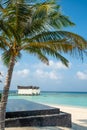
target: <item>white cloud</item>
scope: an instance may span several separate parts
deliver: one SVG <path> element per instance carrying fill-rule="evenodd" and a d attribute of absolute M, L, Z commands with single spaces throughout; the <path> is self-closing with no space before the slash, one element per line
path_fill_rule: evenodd
<path fill-rule="evenodd" d="M 87 80 L 87 72 L 84 72 L 78 71 L 76 75 L 77 75 L 78 79 L 85 80 Z"/>
<path fill-rule="evenodd" d="M 59 77 L 55 72 L 50 72 L 49 75 L 50 79 L 54 79 L 55 80 L 60 79 L 60 75 Z"/>
<path fill-rule="evenodd" d="M 49 65 L 51 68 L 58 69 L 67 69 L 67 67 L 61 62 L 55 62 L 51 60 L 49 61 Z M 69 64 L 69 68 L 71 65 L 72 64 Z"/>
<path fill-rule="evenodd" d="M 47 69 L 56 70 L 67 69 L 67 68 L 63 63 L 59 61 L 60 62 L 56 62 L 51 60 L 49 61 L 49 65 L 44 64 L 42 63 L 36 64 L 35 63 L 33 67 L 37 69 Z M 69 69 L 71 67 L 71 63 L 69 63 Z"/>
<path fill-rule="evenodd" d="M 35 75 L 41 78 L 43 78 L 48 79 L 48 78 L 53 80 L 57 80 L 61 78 L 62 77 L 55 72 L 53 71 L 47 72 L 49 71 L 44 71 L 40 69 L 38 69 L 37 71 L 36 69 L 36 74 Z"/>
<path fill-rule="evenodd" d="M 49 66 L 47 66 L 47 65 L 42 63 L 36 64 L 35 64 L 31 67 L 35 68 L 32 70 L 35 70 L 33 73 L 35 77 L 44 78 L 42 79 L 48 80 L 46 79 L 55 80 L 59 80 L 63 78 L 62 73 L 61 75 L 59 70 L 65 70 L 68 68 L 64 65 L 62 64 L 64 63 L 50 60 L 49 62 Z M 68 65 L 71 66 L 71 64 Z"/>
<path fill-rule="evenodd" d="M 17 75 L 23 77 L 27 77 L 28 76 L 30 71 L 28 70 L 30 69 L 25 69 L 21 70 L 18 70 L 16 73 Z"/>

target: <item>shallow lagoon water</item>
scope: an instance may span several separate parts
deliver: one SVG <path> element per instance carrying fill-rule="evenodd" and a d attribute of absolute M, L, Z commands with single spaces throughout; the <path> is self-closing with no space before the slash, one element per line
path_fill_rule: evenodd
<path fill-rule="evenodd" d="M 86 107 L 87 109 L 87 93 L 81 92 L 41 92 L 41 94 L 37 96 L 25 96 L 15 95 L 11 95 L 10 94 L 9 99 L 23 99 L 39 103 L 48 104 L 50 104 L 59 105 L 57 104 L 61 105 L 65 105 L 77 107 Z"/>

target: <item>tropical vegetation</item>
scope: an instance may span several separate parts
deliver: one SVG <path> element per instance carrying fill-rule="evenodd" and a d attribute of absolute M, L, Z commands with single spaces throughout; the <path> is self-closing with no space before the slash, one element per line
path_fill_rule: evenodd
<path fill-rule="evenodd" d="M 8 95 L 10 87 L 14 67 L 17 62 L 21 57 L 24 51 L 29 54 L 32 54 L 38 57 L 40 60 L 48 65 L 49 63 L 49 58 L 48 60 L 49 55 L 54 57 L 57 59 L 61 60 L 61 61 L 64 65 L 68 66 L 68 60 L 61 54 L 64 53 L 68 53 L 71 55 L 77 55 L 82 58 L 82 54 L 86 51 L 87 44 L 86 40 L 82 37 L 78 35 L 71 32 L 65 31 L 64 32 L 64 27 L 73 26 L 74 26 L 74 23 L 70 21 L 70 19 L 66 16 L 62 14 L 60 10 L 60 6 L 57 4 L 55 0 L 48 0 L 41 2 L 40 0 L 39 2 L 31 0 L 25 1 L 27 0 L 1 0 L 0 3 L 0 49 L 2 53 L 2 60 L 4 64 L 5 65 L 6 65 L 8 69 L 2 96 L 0 104 L 0 110 L 1 108 L 0 117 L 0 130 L 4 130 L 5 128 L 5 118 L 6 106 L 8 98 Z"/>

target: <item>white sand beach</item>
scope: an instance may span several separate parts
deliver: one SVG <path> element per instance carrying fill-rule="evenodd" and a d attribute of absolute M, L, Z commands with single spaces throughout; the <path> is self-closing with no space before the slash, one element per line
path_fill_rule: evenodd
<path fill-rule="evenodd" d="M 61 111 L 69 113 L 72 115 L 72 128 L 58 127 L 59 126 L 51 127 L 26 127 L 18 128 L 20 127 L 16 128 L 18 127 L 14 128 L 7 128 L 4 130 L 87 130 L 87 108 L 83 108 L 75 107 L 68 106 L 54 105 L 49 105 L 55 107 L 60 108 Z"/>

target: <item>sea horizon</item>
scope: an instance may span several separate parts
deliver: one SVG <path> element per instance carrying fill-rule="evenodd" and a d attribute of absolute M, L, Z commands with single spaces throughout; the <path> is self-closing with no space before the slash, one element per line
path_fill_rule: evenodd
<path fill-rule="evenodd" d="M 84 91 L 60 91 L 56 90 L 58 91 L 54 90 L 49 90 L 51 91 L 47 90 L 41 90 L 41 92 L 48 92 L 49 94 L 49 92 L 62 93 L 87 93 L 87 90 L 86 92 Z M 17 92 L 19 90 L 15 89 L 17 90 L 9 90 L 9 92 Z M 3 90 L 0 90 L 0 92 L 3 92 Z"/>
<path fill-rule="evenodd" d="M 17 90 L 13 91 L 14 90 L 10 91 L 9 95 L 9 99 L 23 99 L 39 103 L 47 104 L 51 105 L 49 104 L 58 105 L 63 105 L 70 106 L 79 107 L 83 107 L 87 108 L 87 92 L 73 92 L 61 91 L 63 92 L 59 91 L 61 92 L 57 91 L 41 91 L 40 95 L 28 96 L 30 95 L 26 96 L 28 95 L 19 95 L 17 94 Z"/>

